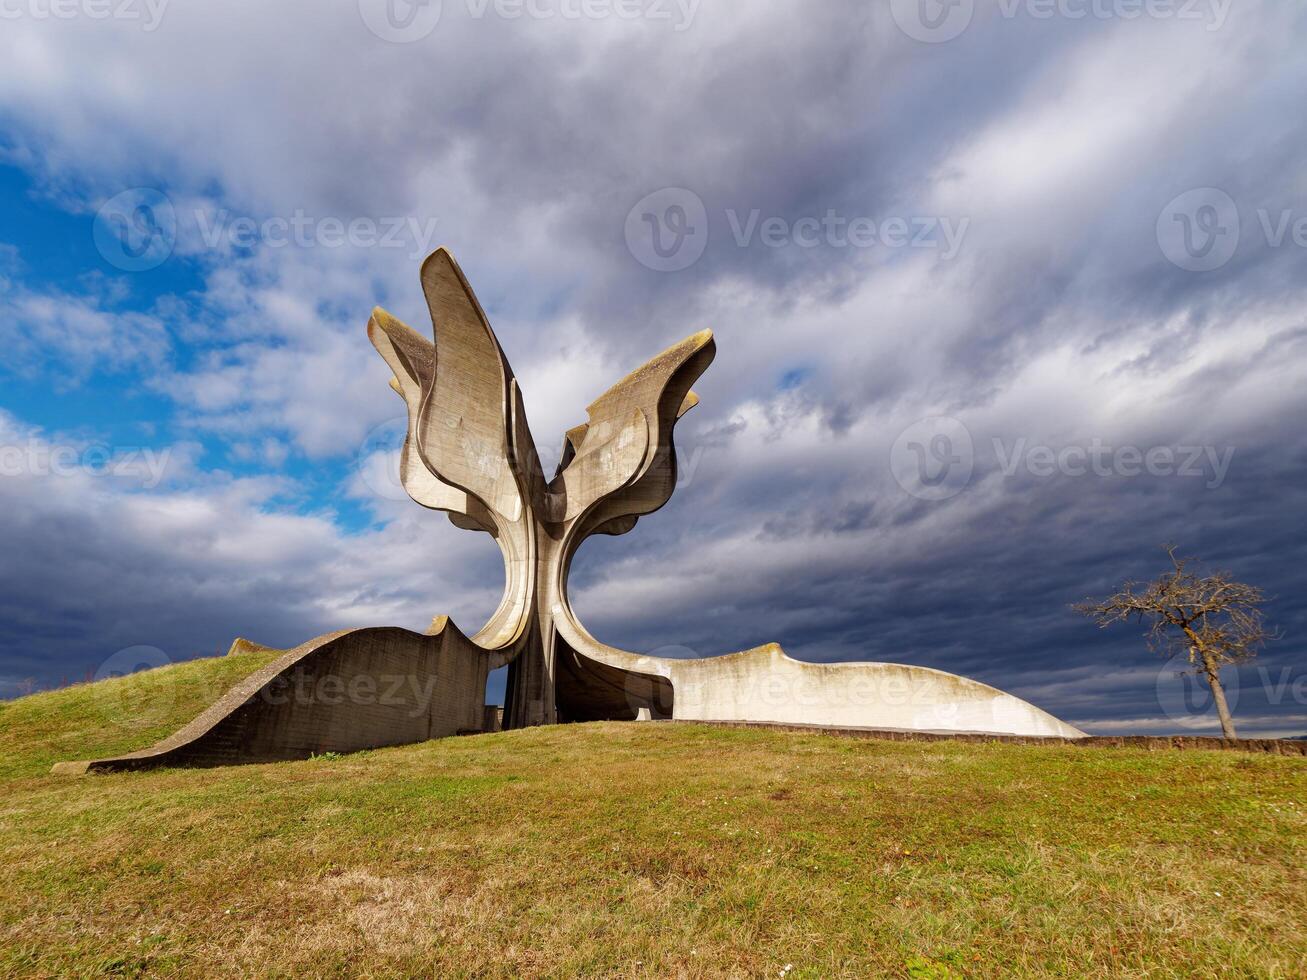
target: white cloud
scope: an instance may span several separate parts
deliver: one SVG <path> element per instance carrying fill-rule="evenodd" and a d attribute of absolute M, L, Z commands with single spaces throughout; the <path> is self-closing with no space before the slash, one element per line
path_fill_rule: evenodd
<path fill-rule="evenodd" d="M 93 373 L 119 373 L 131 369 L 160 369 L 169 359 L 171 344 L 164 322 L 152 314 L 106 308 L 106 297 L 93 292 L 79 295 L 33 289 L 0 273 L 0 340 L 6 352 L 6 369 L 22 374 L 46 376 L 56 389 L 70 387 Z"/>
<path fill-rule="evenodd" d="M 235 461 L 267 467 L 267 478 L 234 481 L 191 466 L 151 495 L 89 479 L 4 484 L 14 506 L 95 545 L 30 577 L 51 582 L 68 566 L 87 597 L 78 614 L 184 645 L 192 607 L 206 644 L 248 618 L 281 637 L 357 621 L 423 625 L 431 613 L 493 606 L 500 580 L 494 547 L 403 500 L 375 500 L 357 468 L 345 489 L 392 521 L 383 531 L 345 534 L 331 514 L 277 511 L 278 469 L 300 452 L 319 465 L 353 458 L 374 428 L 402 414 L 363 330 L 374 303 L 428 331 L 411 248 L 206 246 L 196 217 L 419 218 L 458 253 L 522 382 L 533 430 L 547 459 L 593 397 L 645 358 L 705 325 L 718 334 L 719 358 L 697 387 L 704 399 L 677 435 L 698 462 L 668 512 L 644 519 L 633 536 L 588 545 L 578 572 L 578 608 L 615 634 L 646 636 L 685 609 L 670 640 L 729 650 L 753 639 L 796 638 L 814 657 L 897 651 L 1026 676 L 1046 632 L 1063 628 L 1051 613 L 1016 638 L 937 623 L 940 604 L 984 626 L 1028 583 L 1081 591 L 1172 529 L 1214 528 L 1212 546 L 1250 561 L 1276 546 L 1273 531 L 1245 523 L 1295 504 L 1291 477 L 1278 477 L 1282 501 L 1249 505 L 1247 486 L 1191 499 L 1167 485 L 998 479 L 984 464 L 965 494 L 931 507 L 901 492 L 887 473 L 890 447 L 901 430 L 926 414 L 957 414 L 983 448 L 993 436 L 1064 445 L 1087 439 L 1227 440 L 1293 470 L 1305 356 L 1298 332 L 1304 290 L 1291 249 L 1270 253 L 1250 238 L 1228 268 L 1203 279 L 1169 267 L 1152 235 L 1157 212 L 1178 191 L 1201 182 L 1228 188 L 1247 207 L 1295 204 L 1303 139 L 1291 105 L 1303 76 L 1300 24 L 1270 4 L 1248 4 L 1217 32 L 1174 21 L 981 25 L 951 44 L 924 50 L 866 4 L 736 10 L 705 4 L 684 33 L 651 24 L 469 20 L 452 7 L 428 43 L 395 47 L 371 36 L 351 3 L 171 4 L 158 32 L 116 23 L 6 21 L 0 72 L 6 158 L 32 173 L 51 200 L 84 214 L 125 186 L 160 183 L 182 219 L 177 260 L 200 270 L 204 288 L 129 312 L 131 296 L 100 283 L 68 296 L 13 272 L 0 299 L 10 369 L 70 384 L 111 368 L 172 397 L 180 425 L 228 440 Z M 737 248 L 726 231 L 725 208 L 783 218 L 935 215 L 972 221 L 956 260 L 922 249 Z M 703 259 L 680 274 L 652 274 L 626 252 L 622 225 L 633 202 L 662 186 L 688 186 L 703 198 L 713 232 Z M 14 575 L 12 595 L 34 594 Z"/>

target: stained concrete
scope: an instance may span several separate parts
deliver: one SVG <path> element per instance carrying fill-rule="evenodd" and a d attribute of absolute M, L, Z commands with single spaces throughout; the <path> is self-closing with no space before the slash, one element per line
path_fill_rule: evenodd
<path fill-rule="evenodd" d="M 1085 734 L 1022 700 L 976 681 L 925 668 L 883 663 L 812 664 L 791 659 L 775 644 L 721 657 L 679 661 L 620 650 L 595 640 L 580 623 L 567 598 L 568 571 L 579 546 L 592 534 L 623 535 L 669 500 L 678 479 L 673 427 L 700 400 L 691 388 L 716 356 L 711 330 L 693 334 L 633 371 L 588 405 L 587 420 L 566 432 L 558 470 L 548 479 L 542 471 L 517 381 L 479 302 L 451 253 L 441 248 L 424 262 L 420 276 L 434 327 L 434 343 L 380 308 L 370 318 L 367 335 L 393 372 L 391 386 L 406 404 L 409 425 L 401 456 L 401 481 L 416 503 L 446 513 L 457 527 L 491 534 L 503 554 L 506 586 L 501 602 L 486 624 L 469 638 L 439 616 L 427 636 L 394 629 L 362 629 L 316 638 L 241 684 L 185 729 L 151 749 L 115 760 L 61 764 L 62 771 L 168 764 L 206 765 L 283 758 L 396 744 L 492 726 L 483 704 L 487 672 L 508 664 L 509 680 L 502 722 L 505 729 L 568 721 L 637 718 L 761 722 L 1078 738 Z M 309 698 L 293 704 L 273 703 L 272 690 L 307 675 L 317 683 L 364 685 L 383 676 L 411 678 L 414 699 L 390 705 Z"/>
<path fill-rule="evenodd" d="M 581 630 L 574 618 L 561 615 L 558 624 L 568 646 L 585 650 L 590 660 L 629 677 L 624 694 L 634 707 L 649 707 L 653 717 L 707 721 L 747 721 L 849 727 L 865 727 L 936 732 L 993 733 L 1064 738 L 1084 738 L 1084 733 L 1025 701 L 977 681 L 930 668 L 875 662 L 808 663 L 789 658 L 779 645 L 771 644 L 738 654 L 692 660 L 665 659 L 624 652 L 599 644 Z M 664 679 L 665 687 L 655 689 L 650 678 Z"/>
<path fill-rule="evenodd" d="M 436 633 L 426 635 L 390 627 L 350 630 L 327 634 L 299 646 L 239 683 L 187 726 L 149 749 L 114 758 L 57 764 L 53 771 L 65 774 L 171 766 L 208 766 L 301 759 L 317 754 L 405 744 L 482 729 L 487 660 L 484 652 L 449 623 Z"/>

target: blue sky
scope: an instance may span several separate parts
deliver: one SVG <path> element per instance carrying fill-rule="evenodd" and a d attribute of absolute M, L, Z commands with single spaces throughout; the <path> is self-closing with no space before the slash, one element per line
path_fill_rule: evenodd
<path fill-rule="evenodd" d="M 742 11 L 709 3 L 640 6 L 639 16 L 537 17 L 448 0 L 388 20 L 384 1 L 156 4 L 149 19 L 43 18 L 25 4 L 0 32 L 0 444 L 8 454 L 0 486 L 0 696 L 92 675 L 122 649 L 147 645 L 169 660 L 223 650 L 236 635 L 283 646 L 344 625 L 423 626 L 441 612 L 473 631 L 497 604 L 503 574 L 493 545 L 408 502 L 391 476 L 403 411 L 363 330 L 375 304 L 426 330 L 417 268 L 437 244 L 456 252 L 520 377 L 542 458 L 556 457 L 563 433 L 609 383 L 682 336 L 712 326 L 720 350 L 678 435 L 685 477 L 670 505 L 625 537 L 588 542 L 572 576 L 577 611 L 600 639 L 632 649 L 723 653 L 777 640 L 799 658 L 922 663 L 994 683 L 1096 733 L 1216 730 L 1132 629 L 1100 632 L 1068 611 L 1068 603 L 1162 569 L 1168 541 L 1267 589 L 1282 638 L 1233 679 L 1244 733 L 1307 731 L 1304 381 L 1307 377 L 1307 141 L 1301 119 L 1307 13 L 1294 4 L 1208 2 L 1133 16 L 1125 3 L 1080 9 L 977 0 L 918 15 L 935 0 Z M 104 229 L 166 252 L 104 252 Z"/>

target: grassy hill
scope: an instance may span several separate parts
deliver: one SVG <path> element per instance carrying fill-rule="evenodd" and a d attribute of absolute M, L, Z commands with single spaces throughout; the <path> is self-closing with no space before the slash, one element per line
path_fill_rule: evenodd
<path fill-rule="evenodd" d="M 237 682 L 281 655 L 282 651 L 259 648 L 235 655 L 190 661 L 95 683 L 81 684 L 0 704 L 0 780 L 47 773 L 56 761 L 106 757 L 147 747 L 193 719 Z"/>
<path fill-rule="evenodd" d="M 0 975 L 82 975 L 773 976 L 1219 975 L 1285 977 L 1307 975 L 1307 766 L 1302 759 L 1241 754 L 845 740 L 828 736 L 655 723 L 565 726 L 455 739 L 301 763 L 64 778 L 47 775 L 51 762 L 142 747 L 191 718 L 210 698 L 271 655 L 251 653 L 36 696 L 0 706 Z"/>

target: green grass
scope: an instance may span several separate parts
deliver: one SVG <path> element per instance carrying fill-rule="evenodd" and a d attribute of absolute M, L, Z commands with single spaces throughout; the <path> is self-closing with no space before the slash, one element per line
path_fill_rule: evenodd
<path fill-rule="evenodd" d="M 82 684 L 0 703 L 0 780 L 48 772 L 54 762 L 106 757 L 147 747 L 195 718 L 234 684 L 278 657 L 285 651 L 260 649 L 235 655 L 189 661 L 95 683 Z"/>
<path fill-rule="evenodd" d="M 127 679 L 129 703 L 156 707 L 151 725 L 129 734 L 86 719 L 102 698 L 85 687 L 51 693 L 0 707 L 7 769 L 0 785 L 0 975 L 558 976 L 931 977 L 1028 975 L 1298 977 L 1307 973 L 1306 764 L 1297 758 L 1243 754 L 849 740 L 820 735 L 649 723 L 564 726 L 474 737 L 295 763 L 68 778 L 47 776 L 48 762 L 140 747 L 196 712 L 204 694 L 260 662 L 184 664 L 156 677 Z"/>

